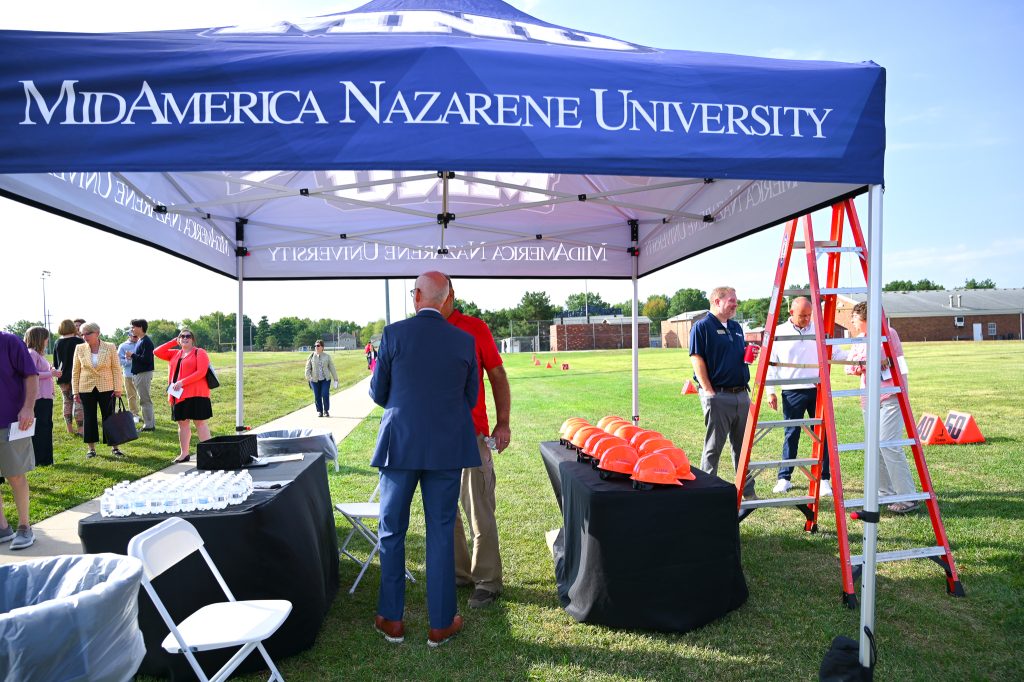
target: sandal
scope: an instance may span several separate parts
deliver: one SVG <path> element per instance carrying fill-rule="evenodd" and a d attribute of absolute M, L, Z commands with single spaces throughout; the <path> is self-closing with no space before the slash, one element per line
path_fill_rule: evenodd
<path fill-rule="evenodd" d="M 87 450 L 86 457 L 87 458 L 92 458 L 96 457 L 96 451 L 94 450 Z"/>
<path fill-rule="evenodd" d="M 899 502 L 888 505 L 888 510 L 897 514 L 904 514 L 909 513 L 917 509 L 919 505 L 917 502 Z"/>
<path fill-rule="evenodd" d="M 180 455 L 172 460 L 172 463 L 185 463 L 190 462 L 191 454 L 187 454 L 185 455 Z"/>
<path fill-rule="evenodd" d="M 115 447 L 111 450 L 112 457 L 113 456 L 117 458 L 121 458 L 125 457 L 125 453 L 122 452 L 119 448 Z"/>

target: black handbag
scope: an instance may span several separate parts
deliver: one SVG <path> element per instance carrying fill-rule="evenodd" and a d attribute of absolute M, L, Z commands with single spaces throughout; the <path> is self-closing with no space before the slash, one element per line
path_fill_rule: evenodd
<path fill-rule="evenodd" d="M 138 439 L 139 436 L 133 415 L 126 409 L 122 398 L 118 397 L 113 407 L 113 412 L 102 421 L 104 443 L 108 445 L 117 446 Z"/>
<path fill-rule="evenodd" d="M 206 376 L 206 380 L 209 388 L 214 389 L 219 387 L 220 383 L 216 375 L 212 365 L 208 365 Z"/>

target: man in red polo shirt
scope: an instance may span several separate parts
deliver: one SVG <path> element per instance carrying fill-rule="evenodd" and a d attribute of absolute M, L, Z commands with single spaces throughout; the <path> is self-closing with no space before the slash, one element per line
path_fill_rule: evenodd
<path fill-rule="evenodd" d="M 472 608 L 481 608 L 493 603 L 502 590 L 502 569 L 496 520 L 495 477 L 492 453 L 485 440 L 489 432 L 494 441 L 493 446 L 500 454 L 509 444 L 511 434 L 509 425 L 511 398 L 509 382 L 491 332 L 486 323 L 481 319 L 463 314 L 454 309 L 455 293 L 449 276 L 449 294 L 441 310 L 448 322 L 475 337 L 479 369 L 479 394 L 472 415 L 482 462 L 480 467 L 463 469 L 460 498 L 472 535 L 472 557 L 466 540 L 461 514 L 455 525 L 455 555 L 457 584 L 474 585 L 474 591 L 467 603 Z M 495 405 L 496 421 L 493 431 L 489 430 L 483 379 L 486 371 Z"/>

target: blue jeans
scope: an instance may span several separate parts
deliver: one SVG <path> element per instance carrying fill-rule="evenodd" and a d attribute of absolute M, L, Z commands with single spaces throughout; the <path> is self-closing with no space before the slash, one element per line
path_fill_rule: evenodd
<path fill-rule="evenodd" d="M 310 382 L 310 386 L 313 390 L 315 403 L 318 413 L 328 412 L 330 408 L 330 392 L 331 379 L 326 379 L 321 381 L 316 381 Z"/>
<path fill-rule="evenodd" d="M 804 389 L 782 390 L 782 411 L 784 419 L 803 419 L 805 414 L 808 418 L 815 418 L 817 388 Z M 784 440 L 782 452 L 783 459 L 796 459 L 801 430 L 801 427 L 786 427 L 784 431 Z M 830 470 L 827 443 L 822 443 L 825 447 L 821 478 L 825 480 L 830 480 Z M 779 469 L 778 478 L 790 480 L 793 471 L 792 467 Z"/>

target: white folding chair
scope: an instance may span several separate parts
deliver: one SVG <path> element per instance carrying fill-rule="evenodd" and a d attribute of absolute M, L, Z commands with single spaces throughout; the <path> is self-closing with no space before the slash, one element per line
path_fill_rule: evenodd
<path fill-rule="evenodd" d="M 339 550 L 340 555 L 346 556 L 358 564 L 362 568 L 349 591 L 352 595 L 368 567 L 380 550 L 381 544 L 378 534 L 366 525 L 365 520 L 380 520 L 380 505 L 379 500 L 380 484 L 379 482 L 371 495 L 368 502 L 348 503 L 339 503 L 334 506 L 353 527 L 343 542 Z M 373 547 L 364 561 L 348 551 L 349 544 L 357 532 Z M 415 582 L 415 579 L 406 567 L 405 574 L 408 581 Z"/>
<path fill-rule="evenodd" d="M 236 601 L 204 547 L 204 543 L 194 526 L 181 518 L 170 518 L 132 538 L 127 553 L 143 563 L 142 583 L 170 632 L 160 645 L 169 653 L 183 653 L 202 682 L 220 682 L 227 679 L 254 649 L 258 649 L 272 673 L 268 681 L 284 682 L 283 678 L 261 643 L 276 632 L 291 612 L 292 604 L 286 600 L 262 600 Z M 200 552 L 228 600 L 203 607 L 176 625 L 150 582 L 195 551 Z M 241 646 L 238 652 L 211 678 L 207 677 L 195 657 L 195 652 L 227 648 Z"/>

